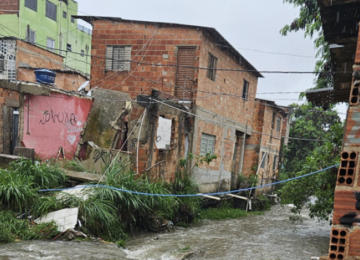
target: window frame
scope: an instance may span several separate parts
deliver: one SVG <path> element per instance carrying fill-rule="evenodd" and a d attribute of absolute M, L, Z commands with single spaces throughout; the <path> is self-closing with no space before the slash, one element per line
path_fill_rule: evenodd
<path fill-rule="evenodd" d="M 250 86 L 249 80 L 248 82 L 245 78 L 243 81 L 242 99 L 246 101 L 247 101 L 249 96 L 249 84 Z"/>
<path fill-rule="evenodd" d="M 281 128 L 281 118 L 278 116 L 276 120 L 276 132 L 280 132 Z"/>
<path fill-rule="evenodd" d="M 273 162 L 273 173 L 277 168 L 277 163 L 278 165 L 277 159 L 278 161 L 278 156 L 276 155 L 274 155 Z"/>
<path fill-rule="evenodd" d="M 208 152 L 210 152 L 213 154 L 214 154 L 216 142 L 216 137 L 215 135 L 211 135 L 206 133 L 202 133 L 201 135 L 200 148 L 200 155 L 204 155 Z M 211 149 L 209 149 L 208 145 L 212 145 Z M 206 147 L 203 147 L 203 145 L 206 145 Z M 202 151 L 205 150 L 206 150 L 206 152 Z"/>
<path fill-rule="evenodd" d="M 262 152 L 261 155 L 260 160 L 259 164 L 260 162 L 260 168 L 265 169 L 266 167 L 266 162 L 267 158 L 266 154 L 267 154 L 266 152 Z M 264 156 L 264 160 L 263 158 Z"/>
<path fill-rule="evenodd" d="M 37 12 L 37 0 L 25 0 L 24 2 L 24 6 L 36 12 Z"/>
<path fill-rule="evenodd" d="M 47 44 L 47 50 L 52 51 L 54 51 L 56 42 L 55 41 L 53 38 L 49 37 L 47 37 L 46 46 Z M 51 47 L 48 45 L 49 41 L 49 40 L 53 42 L 53 47 Z"/>
<path fill-rule="evenodd" d="M 29 28 L 27 28 L 26 33 L 26 41 L 32 44 L 36 44 L 36 31 L 32 30 Z"/>
<path fill-rule="evenodd" d="M 216 74 L 218 59 L 216 56 L 209 52 L 208 55 L 208 64 L 207 69 L 208 67 L 207 74 L 207 78 L 213 81 L 216 81 Z"/>
<path fill-rule="evenodd" d="M 57 5 L 53 3 L 48 0 L 46 0 L 45 9 L 45 16 L 54 21 L 57 21 Z M 50 13 L 51 12 L 51 8 L 52 8 L 56 9 L 54 11 L 55 16 L 52 17 Z"/>
<path fill-rule="evenodd" d="M 119 61 L 119 59 L 122 60 L 131 60 L 132 45 L 108 45 L 106 46 L 105 61 L 105 70 L 108 71 L 130 71 L 131 69 L 131 62 L 129 61 Z"/>

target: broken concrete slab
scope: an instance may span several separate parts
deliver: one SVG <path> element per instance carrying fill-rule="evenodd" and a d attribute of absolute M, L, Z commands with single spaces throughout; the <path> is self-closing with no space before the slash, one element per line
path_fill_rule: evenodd
<path fill-rule="evenodd" d="M 57 224 L 59 233 L 60 232 L 64 232 L 68 229 L 74 228 L 78 221 L 78 208 L 68 208 L 60 210 L 52 212 L 51 212 L 35 220 L 35 223 L 39 224 L 43 223 L 47 223 L 53 221 Z"/>

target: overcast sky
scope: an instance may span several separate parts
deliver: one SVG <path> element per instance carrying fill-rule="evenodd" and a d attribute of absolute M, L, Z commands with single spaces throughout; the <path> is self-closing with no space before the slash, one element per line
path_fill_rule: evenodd
<path fill-rule="evenodd" d="M 126 19 L 180 23 L 211 27 L 215 28 L 258 70 L 305 71 L 313 71 L 316 62 L 314 45 L 311 39 L 305 39 L 302 31 L 291 33 L 287 36 L 281 36 L 279 31 L 284 25 L 289 23 L 297 16 L 298 12 L 292 5 L 279 0 L 183 0 L 179 1 L 169 0 L 133 0 L 129 1 L 113 0 L 78 0 L 79 15 L 91 15 L 120 17 Z M 259 79 L 257 93 L 270 92 L 298 92 L 303 91 L 313 86 L 314 76 L 294 74 L 290 75 L 280 74 L 263 74 L 265 78 Z M 276 101 L 280 105 L 288 105 L 298 99 L 298 93 L 291 94 L 258 94 L 257 97 Z M 339 112 L 346 113 L 345 104 L 338 107 Z M 263 52 L 282 53 L 290 55 L 271 54 Z M 305 56 L 298 57 L 292 55 Z"/>

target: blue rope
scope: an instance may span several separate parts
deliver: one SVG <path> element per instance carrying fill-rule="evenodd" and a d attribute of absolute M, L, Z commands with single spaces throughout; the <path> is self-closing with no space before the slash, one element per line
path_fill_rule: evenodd
<path fill-rule="evenodd" d="M 79 186 L 70 188 L 58 189 L 45 189 L 39 190 L 39 192 L 43 192 L 60 191 L 76 189 L 82 188 L 97 187 L 106 188 L 133 194 L 149 196 L 168 197 L 199 197 L 205 195 L 222 195 L 241 192 L 242 191 L 247 191 L 270 186 L 283 183 L 294 180 L 306 177 L 322 172 L 340 165 L 341 164 L 337 164 L 311 173 L 280 181 L 255 187 L 248 188 L 229 191 L 212 193 L 198 194 L 155 194 L 128 190 L 99 184 L 89 185 Z"/>

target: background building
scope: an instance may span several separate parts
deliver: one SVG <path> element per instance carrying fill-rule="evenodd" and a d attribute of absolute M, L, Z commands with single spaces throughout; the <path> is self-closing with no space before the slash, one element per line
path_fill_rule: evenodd
<path fill-rule="evenodd" d="M 11 36 L 19 38 L 43 48 L 56 53 L 64 57 L 63 69 L 73 69 L 89 75 L 91 58 L 88 56 L 91 52 L 91 30 L 82 26 L 77 24 L 77 20 L 72 17 L 78 13 L 78 5 L 76 1 L 72 0 L 0 0 L 0 37 Z"/>

